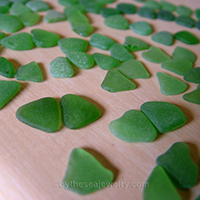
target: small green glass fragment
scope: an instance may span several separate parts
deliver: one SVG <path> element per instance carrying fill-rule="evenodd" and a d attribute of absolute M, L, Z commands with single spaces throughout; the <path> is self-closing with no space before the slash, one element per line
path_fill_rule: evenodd
<path fill-rule="evenodd" d="M 18 120 L 30 126 L 41 130 L 49 133 L 56 132 L 59 128 L 60 123 L 59 108 L 56 99 L 49 97 L 45 97 L 47 98 L 42 98 L 31 102 L 24 105 L 19 108 L 16 113 L 16 116 Z"/>
<path fill-rule="evenodd" d="M 96 0 L 94 1 L 100 2 L 104 4 L 109 4 L 115 2 L 115 0 Z"/>
<path fill-rule="evenodd" d="M 30 0 L 10 0 L 11 2 L 16 3 L 23 3 L 24 4 Z"/>
<path fill-rule="evenodd" d="M 28 7 L 21 3 L 13 3 L 10 9 L 11 10 L 9 10 L 12 15 L 18 16 L 24 13 L 30 13 L 31 11 Z"/>
<path fill-rule="evenodd" d="M 8 36 L 5 38 L 1 40 L 1 45 L 7 48 L 14 50 L 20 50 L 18 51 L 25 50 L 29 50 L 33 48 L 34 46 L 33 40 L 30 34 L 25 32 L 20 32 L 22 33 L 18 33 Z"/>
<path fill-rule="evenodd" d="M 3 14 L 8 12 L 10 8 L 9 6 L 1 6 L 0 4 L 0 14 Z"/>
<path fill-rule="evenodd" d="M 8 103 L 6 102 L 9 102 L 18 91 L 20 87 L 20 86 L 19 82 L 15 81 L 10 81 L 0 80 L 0 109 Z"/>
<path fill-rule="evenodd" d="M 160 89 L 162 93 L 162 94 L 167 95 L 176 95 L 184 92 L 187 88 L 187 84 L 184 82 L 174 77 L 162 72 L 157 72 L 157 74 L 156 75 L 159 81 Z"/>
<path fill-rule="evenodd" d="M 41 29 L 32 29 L 31 32 L 31 36 L 32 34 L 33 41 L 37 47 L 45 48 L 49 47 L 53 47 L 53 46 L 57 45 L 58 42 L 60 38 L 58 34 L 48 31 Z"/>
<path fill-rule="evenodd" d="M 88 45 L 88 41 L 83 39 L 77 38 L 63 38 L 58 41 L 58 44 L 62 52 L 66 54 L 67 52 L 74 51 L 79 51 L 83 52 L 87 50 Z"/>
<path fill-rule="evenodd" d="M 139 51 L 149 49 L 149 45 L 143 41 L 137 38 L 130 36 L 126 36 L 125 41 L 123 45 L 130 51 Z"/>
<path fill-rule="evenodd" d="M 4 57 L 0 57 L 0 75 L 8 78 L 13 78 L 15 74 L 15 69 L 13 65 L 5 58 Z"/>
<path fill-rule="evenodd" d="M 0 31 L 0 41 L 7 36 L 6 35 L 5 33 Z"/>
<path fill-rule="evenodd" d="M 195 27 L 200 30 L 200 20 L 199 20 L 195 23 Z"/>
<path fill-rule="evenodd" d="M 46 11 L 50 9 L 50 6 L 46 3 L 44 1 L 38 0 L 34 0 L 36 1 L 30 1 L 26 3 L 26 6 L 30 8 L 31 10 L 35 12 L 39 12 Z"/>
<path fill-rule="evenodd" d="M 108 70 L 112 68 L 116 67 L 121 63 L 118 60 L 114 58 L 107 55 L 106 55 L 99 53 L 94 53 L 93 56 L 95 61 L 100 68 L 104 70 Z"/>
<path fill-rule="evenodd" d="M 172 54 L 172 57 L 178 59 L 186 59 L 192 62 L 193 64 L 196 59 L 196 57 L 194 53 L 187 49 L 180 46 L 177 46 L 174 50 Z"/>
<path fill-rule="evenodd" d="M 187 72 L 184 76 L 184 80 L 190 82 L 200 84 L 200 67 L 196 67 Z"/>
<path fill-rule="evenodd" d="M 116 43 L 115 44 L 111 46 L 110 50 L 111 56 L 117 59 L 122 62 L 132 59 L 134 59 L 134 57 L 123 45 Z"/>
<path fill-rule="evenodd" d="M 190 16 L 192 12 L 193 11 L 189 8 L 183 5 L 179 5 L 176 10 L 176 13 L 180 15 L 181 16 Z"/>
<path fill-rule="evenodd" d="M 175 73 L 183 76 L 184 75 L 192 68 L 193 64 L 192 62 L 186 59 L 179 59 L 173 58 L 175 59 L 168 60 L 162 63 L 161 67 L 167 70 L 171 71 Z"/>
<path fill-rule="evenodd" d="M 156 1 L 152 0 L 148 1 L 147 0 L 144 4 L 145 7 L 149 7 L 153 9 L 161 9 L 162 8 L 161 4 Z"/>
<path fill-rule="evenodd" d="M 190 28 L 193 28 L 195 25 L 195 20 L 193 18 L 186 16 L 178 16 L 177 18 L 176 16 L 175 22 L 180 25 L 183 26 Z"/>
<path fill-rule="evenodd" d="M 71 12 L 75 11 L 73 10 L 78 10 L 83 13 L 85 13 L 85 9 L 83 5 L 81 4 L 73 4 L 75 5 L 70 5 L 66 7 L 65 6 L 64 12 L 66 16 L 69 16 Z"/>
<path fill-rule="evenodd" d="M 129 110 L 123 114 L 123 116 L 115 120 L 110 122 L 109 127 L 109 129 L 113 135 L 114 135 L 118 138 L 126 142 L 132 143 L 139 142 L 149 142 L 153 141 L 156 137 L 157 136 L 157 132 L 153 125 L 149 120 L 141 111 L 135 110 Z"/>
<path fill-rule="evenodd" d="M 97 33 L 93 33 L 90 38 L 90 45 L 91 45 L 97 48 L 104 50 L 109 50 L 112 45 L 115 44 L 115 41 L 108 37 L 104 35 Z"/>
<path fill-rule="evenodd" d="M 65 126 L 71 129 L 78 129 L 83 127 L 97 120 L 100 116 L 100 112 L 98 108 L 83 98 L 73 94 L 67 94 L 62 97 L 60 101 L 61 111 L 62 119 Z"/>
<path fill-rule="evenodd" d="M 130 27 L 129 25 L 130 29 L 132 29 L 135 33 L 145 36 L 151 34 L 153 31 L 151 27 L 148 22 L 144 21 L 137 21 L 139 22 L 135 22 L 131 24 L 130 23 Z"/>
<path fill-rule="evenodd" d="M 95 2 L 89 2 L 84 4 L 84 9 L 85 7 L 86 12 L 91 12 L 92 13 L 99 14 L 104 5 L 103 3 L 97 2 L 93 1 Z"/>
<path fill-rule="evenodd" d="M 34 61 L 31 62 L 27 64 L 22 66 L 16 71 L 15 78 L 20 81 L 27 81 L 38 82 L 42 82 L 43 78 L 40 68 L 36 62 Z"/>
<path fill-rule="evenodd" d="M 190 156 L 189 148 L 187 144 L 182 142 L 176 142 L 163 154 L 159 156 L 156 160 L 157 164 L 162 166 L 165 170 L 173 182 L 177 187 L 187 189 L 192 187 L 196 184 L 198 175 L 198 168 L 194 162 L 192 160 Z"/>
<path fill-rule="evenodd" d="M 166 11 L 172 12 L 176 10 L 176 6 L 173 4 L 163 0 L 161 1 L 162 9 L 164 10 L 168 10 Z"/>
<path fill-rule="evenodd" d="M 165 44 L 163 45 L 169 46 L 173 44 L 173 36 L 170 32 L 166 31 L 160 31 L 162 32 L 158 32 L 152 35 L 151 38 L 152 40 L 158 43 Z"/>
<path fill-rule="evenodd" d="M 191 33 L 187 31 L 180 31 L 174 34 L 174 38 L 186 44 L 188 44 L 192 45 L 197 44 L 199 43 L 199 39 Z"/>
<path fill-rule="evenodd" d="M 72 5 L 77 4 L 80 2 L 77 0 L 58 0 L 58 3 L 64 6 Z"/>
<path fill-rule="evenodd" d="M 46 14 L 43 18 L 44 22 L 48 23 L 52 23 L 61 21 L 65 21 L 67 19 L 66 15 L 60 12 L 53 10 L 48 10 Z"/>
<path fill-rule="evenodd" d="M 181 198 L 174 185 L 170 179 L 168 175 L 165 171 L 162 166 L 159 165 L 155 167 L 146 182 L 147 183 L 148 183 L 145 187 L 143 193 L 143 200 L 170 200 L 181 200 Z"/>
<path fill-rule="evenodd" d="M 7 31 L 5 32 L 13 33 L 19 31 L 21 28 L 22 30 L 23 25 L 19 18 L 15 16 L 7 14 L 0 14 L 0 30 Z"/>
<path fill-rule="evenodd" d="M 166 61 L 171 59 L 168 55 L 163 52 L 160 48 L 153 46 L 151 46 L 148 51 L 142 53 L 142 57 L 150 62 L 155 63 L 162 63 Z"/>
<path fill-rule="evenodd" d="M 198 84 L 198 87 L 194 90 L 191 92 L 184 94 L 183 97 L 184 100 L 192 103 L 199 104 L 200 106 L 200 87 Z"/>
<path fill-rule="evenodd" d="M 51 61 L 51 63 L 49 65 L 50 75 L 55 78 L 69 78 L 73 76 L 74 74 L 74 70 L 69 61 L 64 57 L 58 57 Z"/>
<path fill-rule="evenodd" d="M 89 21 L 87 17 L 79 10 L 75 10 L 73 11 L 69 14 L 68 21 L 71 23 L 75 23 L 73 22 L 84 24 L 82 23 L 86 24 L 89 24 Z"/>
<path fill-rule="evenodd" d="M 105 90 L 109 91 L 110 92 L 116 92 L 132 90 L 136 88 L 136 85 L 126 77 L 117 70 L 115 69 L 109 69 L 101 85 L 101 87 Z"/>
<path fill-rule="evenodd" d="M 144 6 L 145 7 L 140 7 L 137 11 L 138 15 L 142 17 L 153 19 L 156 19 L 157 17 L 155 10 L 152 8 Z"/>
<path fill-rule="evenodd" d="M 79 148 L 75 148 L 71 153 L 68 165 L 65 176 L 63 180 L 64 185 L 65 189 L 67 189 L 79 194 L 84 195 L 94 192 L 103 188 L 110 185 L 114 177 L 113 173 L 109 170 L 103 167 L 93 156 L 83 149 Z M 75 184 L 70 184 L 75 181 Z M 80 186 L 84 185 L 84 187 Z"/>
<path fill-rule="evenodd" d="M 167 102 L 157 101 L 148 101 L 150 102 L 146 102 L 140 107 L 141 111 L 145 114 L 154 125 L 157 129 L 160 134 L 175 130 L 183 126 L 186 122 L 186 117 L 180 108 L 173 104 Z"/>
<path fill-rule="evenodd" d="M 129 23 L 122 15 L 118 14 L 116 15 L 112 15 L 106 18 L 104 22 L 105 25 L 111 28 L 123 30 L 125 30 L 129 28 Z"/>
<path fill-rule="evenodd" d="M 159 10 L 157 14 L 157 18 L 165 21 L 174 21 L 175 17 L 170 11 L 164 10 Z"/>
<path fill-rule="evenodd" d="M 119 3 L 121 4 L 117 4 L 117 9 L 123 13 L 126 14 L 132 14 L 136 13 L 136 6 L 132 4 L 126 3 Z"/>
<path fill-rule="evenodd" d="M 133 59 L 126 61 L 119 65 L 116 69 L 119 71 L 128 78 L 131 79 L 135 79 L 139 78 L 141 79 L 145 79 L 150 77 L 149 73 L 147 71 L 140 61 Z"/>
<path fill-rule="evenodd" d="M 39 14 L 35 13 L 23 13 L 25 14 L 21 14 L 19 17 L 19 18 L 22 22 L 24 25 L 24 26 L 29 27 L 34 25 L 38 23 L 36 22 L 38 22 L 40 17 Z"/>
<path fill-rule="evenodd" d="M 113 15 L 120 14 L 121 12 L 116 8 L 102 8 L 100 12 L 101 15 L 105 18 L 106 18 Z"/>
<path fill-rule="evenodd" d="M 200 8 L 197 8 L 195 11 L 195 15 L 197 19 L 200 19 Z"/>
<path fill-rule="evenodd" d="M 67 51 L 66 57 L 76 66 L 81 69 L 87 69 L 91 68 L 94 64 L 94 60 L 93 56 L 90 55 L 84 52 L 72 51 L 68 52 Z"/>
<path fill-rule="evenodd" d="M 89 25 L 91 24 L 78 22 L 73 22 L 72 24 L 71 22 L 71 27 L 74 32 L 75 32 L 79 35 L 85 37 L 89 36 L 93 31 L 94 30 L 93 26 Z"/>

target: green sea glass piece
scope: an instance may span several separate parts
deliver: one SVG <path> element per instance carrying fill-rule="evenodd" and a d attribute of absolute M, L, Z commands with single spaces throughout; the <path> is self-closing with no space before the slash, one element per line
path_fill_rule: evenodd
<path fill-rule="evenodd" d="M 195 20 L 193 18 L 186 16 L 178 16 L 177 18 L 176 16 L 175 22 L 180 25 L 183 26 L 190 28 L 193 28 L 195 25 Z"/>
<path fill-rule="evenodd" d="M 116 1 L 114 0 L 96 0 L 94 1 L 100 2 L 104 4 L 108 4 L 113 3 Z"/>
<path fill-rule="evenodd" d="M 6 35 L 5 33 L 0 31 L 0 41 L 7 36 Z"/>
<path fill-rule="evenodd" d="M 128 3 L 121 3 L 117 4 L 117 9 L 123 13 L 126 14 L 132 14 L 136 13 L 136 6 L 132 4 Z"/>
<path fill-rule="evenodd" d="M 186 59 L 179 59 L 173 58 L 175 59 L 168 60 L 162 63 L 161 67 L 168 70 L 180 75 L 184 75 L 192 68 L 193 64 L 192 62 Z"/>
<path fill-rule="evenodd" d="M 93 56 L 90 55 L 84 52 L 72 51 L 70 53 L 69 51 L 66 55 L 67 58 L 76 66 L 81 69 L 87 69 L 91 68 L 94 64 L 94 60 Z"/>
<path fill-rule="evenodd" d="M 148 1 L 147 0 L 144 4 L 145 7 L 148 7 L 154 9 L 161 9 L 162 8 L 161 4 L 156 1 L 152 0 Z"/>
<path fill-rule="evenodd" d="M 195 15 L 197 19 L 200 19 L 200 8 L 196 8 L 198 9 L 195 9 Z"/>
<path fill-rule="evenodd" d="M 149 120 L 141 111 L 135 110 L 130 110 L 126 112 L 125 112 L 123 116 L 113 121 L 109 124 L 109 128 L 112 134 L 116 136 L 118 138 L 126 142 L 134 143 L 137 142 L 149 142 L 153 141 L 156 137 L 157 135 L 157 131 Z"/>
<path fill-rule="evenodd" d="M 134 57 L 123 45 L 116 43 L 115 44 L 111 46 L 110 50 L 111 56 L 117 59 L 122 62 L 132 59 L 134 59 Z"/>
<path fill-rule="evenodd" d="M 183 97 L 184 100 L 192 103 L 199 104 L 200 106 L 200 87 L 199 85 L 196 89 L 191 92 L 184 94 Z"/>
<path fill-rule="evenodd" d="M 103 167 L 93 156 L 83 149 L 79 148 L 75 148 L 71 153 L 68 165 L 65 176 L 63 180 L 63 182 L 65 189 L 67 189 L 79 194 L 83 195 L 91 193 L 110 185 L 113 180 L 114 176 L 112 172 L 109 170 Z M 70 184 L 74 182 L 76 184 Z"/>
<path fill-rule="evenodd" d="M 104 35 L 97 33 L 93 33 L 90 38 L 90 45 L 91 45 L 97 48 L 104 50 L 109 50 L 112 45 L 115 44 L 115 41 L 108 37 Z"/>
<path fill-rule="evenodd" d="M 123 45 L 130 51 L 139 51 L 149 49 L 149 45 L 143 41 L 135 37 L 130 36 L 126 36 L 125 41 Z"/>
<path fill-rule="evenodd" d="M 29 50 L 33 48 L 34 46 L 34 44 L 32 38 L 30 34 L 25 32 L 20 32 L 22 33 L 18 33 L 8 36 L 5 38 L 1 40 L 1 45 L 7 48 L 14 50 L 18 50 L 20 51 L 25 50 Z"/>
<path fill-rule="evenodd" d="M 187 144 L 182 142 L 176 142 L 163 154 L 159 156 L 156 160 L 157 164 L 162 166 L 165 170 L 173 182 L 177 187 L 187 189 L 192 187 L 196 184 L 198 175 L 198 168 L 194 162 L 192 160 L 190 156 L 189 148 Z"/>
<path fill-rule="evenodd" d="M 67 94 L 62 97 L 60 101 L 61 111 L 62 119 L 65 126 L 71 129 L 78 129 L 83 127 L 93 122 L 99 118 L 100 116 L 100 112 L 98 108 L 83 98 L 73 94 Z"/>
<path fill-rule="evenodd" d="M 58 3 L 64 6 L 72 5 L 77 4 L 80 2 L 77 0 L 58 0 Z"/>
<path fill-rule="evenodd" d="M 49 97 L 45 97 L 47 98 L 42 98 L 31 102 L 24 105 L 17 109 L 16 116 L 18 120 L 30 126 L 41 130 L 49 133 L 56 132 L 59 128 L 60 123 L 59 108 L 56 99 Z"/>
<path fill-rule="evenodd" d="M 173 44 L 173 36 L 170 32 L 166 31 L 161 31 L 159 32 L 158 32 L 152 35 L 151 38 L 152 40 L 158 43 L 163 44 L 167 46 L 169 46 Z"/>
<path fill-rule="evenodd" d="M 53 10 L 48 10 L 46 14 L 43 18 L 44 22 L 48 23 L 52 23 L 61 21 L 65 21 L 67 19 L 66 15 L 60 12 Z"/>
<path fill-rule="evenodd" d="M 151 46 L 149 50 L 145 52 L 142 53 L 142 57 L 150 62 L 155 63 L 162 63 L 168 60 L 170 60 L 170 57 L 166 54 L 159 48 L 154 46 Z"/>
<path fill-rule="evenodd" d="M 15 81 L 10 81 L 0 80 L 0 109 L 8 103 L 14 96 L 18 91 L 20 87 L 20 86 L 19 82 Z"/>
<path fill-rule="evenodd" d="M 24 13 L 30 13 L 31 11 L 28 7 L 21 3 L 13 3 L 10 9 L 11 10 L 9 10 L 12 15 L 18 16 Z"/>
<path fill-rule="evenodd" d="M 141 7 L 137 10 L 137 14 L 142 17 L 153 19 L 156 19 L 157 17 L 155 10 L 152 8 L 144 6 L 145 7 Z"/>
<path fill-rule="evenodd" d="M 11 33 L 13 33 L 19 31 L 21 28 L 22 30 L 23 25 L 19 18 L 15 16 L 7 14 L 0 14 L 0 30 L 5 31 Z"/>
<path fill-rule="evenodd" d="M 162 72 L 157 72 L 157 74 L 156 75 L 159 81 L 160 89 L 162 93 L 162 94 L 167 95 L 176 95 L 184 92 L 187 88 L 187 84 L 184 82 L 174 77 Z"/>
<path fill-rule="evenodd" d="M 162 9 L 164 10 L 168 10 L 166 11 L 172 12 L 176 10 L 176 6 L 173 4 L 163 0 L 161 1 Z"/>
<path fill-rule="evenodd" d="M 46 2 L 39 0 L 35 0 L 33 1 L 28 1 L 26 4 L 26 6 L 30 8 L 31 10 L 35 12 L 39 12 L 46 11 L 50 9 L 50 7 Z"/>
<path fill-rule="evenodd" d="M 98 14 L 99 14 L 104 5 L 103 3 L 94 1 L 95 2 L 88 2 L 84 4 L 84 7 L 87 13 L 88 12 Z"/>
<path fill-rule="evenodd" d="M 136 85 L 121 73 L 118 70 L 114 69 L 109 69 L 101 85 L 101 87 L 105 90 L 106 90 L 110 92 L 116 92 L 132 90 L 136 88 Z"/>
<path fill-rule="evenodd" d="M 53 46 L 57 45 L 58 42 L 60 38 L 58 34 L 48 31 L 41 29 L 32 29 L 31 32 L 31 36 L 32 34 L 33 41 L 37 47 L 45 48 L 49 47 L 53 47 Z"/>
<path fill-rule="evenodd" d="M 75 10 L 71 12 L 68 18 L 68 21 L 71 23 L 75 22 L 78 23 L 85 24 L 89 24 L 89 21 L 87 17 L 79 10 Z"/>
<path fill-rule="evenodd" d="M 200 30 L 200 20 L 199 20 L 195 23 L 195 27 Z"/>
<path fill-rule="evenodd" d="M 174 50 L 172 54 L 172 57 L 178 59 L 186 59 L 192 62 L 193 64 L 196 59 L 196 57 L 194 53 L 187 49 L 183 47 L 179 46 L 177 46 Z"/>
<path fill-rule="evenodd" d="M 27 64 L 22 66 L 16 71 L 15 78 L 20 81 L 27 81 L 38 82 L 42 82 L 43 78 L 42 73 L 39 66 L 38 65 L 35 61 L 33 61 Z"/>
<path fill-rule="evenodd" d="M 154 125 L 157 129 L 158 132 L 162 134 L 166 132 L 172 131 L 177 129 L 184 125 L 186 122 L 186 117 L 180 108 L 173 104 L 167 102 L 157 101 L 148 101 L 150 102 L 145 102 L 141 107 L 141 111 L 145 114 Z"/>
<path fill-rule="evenodd" d="M 19 17 L 19 18 L 22 22 L 24 25 L 24 26 L 29 27 L 34 25 L 38 23 L 40 18 L 39 14 L 35 13 L 23 13 L 25 14 L 21 14 Z"/>
<path fill-rule="evenodd" d="M 100 68 L 104 70 L 108 70 L 112 68 L 116 67 L 121 63 L 118 60 L 114 58 L 107 55 L 106 55 L 99 53 L 94 53 L 93 56 L 95 61 Z"/>
<path fill-rule="evenodd" d="M 175 17 L 170 11 L 164 10 L 159 10 L 157 14 L 157 18 L 165 21 L 174 21 Z"/>
<path fill-rule="evenodd" d="M 188 44 L 192 45 L 197 44 L 199 43 L 199 39 L 191 33 L 187 31 L 180 31 L 174 34 L 174 38 L 186 44 Z"/>
<path fill-rule="evenodd" d="M 176 13 L 181 16 L 190 16 L 192 12 L 192 10 L 186 6 L 182 5 L 179 5 L 176 10 Z"/>
<path fill-rule="evenodd" d="M 144 21 L 137 21 L 139 22 L 135 22 L 131 24 L 130 23 L 130 27 L 129 25 L 130 29 L 131 29 L 136 33 L 140 35 L 146 36 L 147 35 L 151 34 L 153 31 L 151 27 L 148 22 Z"/>
<path fill-rule="evenodd" d="M 187 72 L 184 76 L 184 80 L 190 82 L 200 84 L 200 67 L 196 67 L 192 69 Z"/>
<path fill-rule="evenodd" d="M 125 30 L 129 28 L 129 23 L 122 15 L 118 14 L 116 15 L 112 15 L 106 18 L 104 22 L 105 25 L 111 28 L 123 30 Z"/>
<path fill-rule="evenodd" d="M 74 74 L 74 70 L 69 61 L 64 57 L 58 57 L 51 61 L 51 63 L 49 65 L 50 75 L 55 78 L 69 78 L 73 76 Z"/>
<path fill-rule="evenodd" d="M 148 183 L 145 187 L 143 193 L 143 200 L 170 200 L 181 200 L 181 198 L 174 185 L 170 179 L 168 175 L 165 171 L 162 166 L 159 165 L 154 168 L 147 181 L 145 182 Z"/>
<path fill-rule="evenodd" d="M 147 71 L 140 61 L 133 59 L 126 61 L 119 65 L 116 69 L 119 71 L 128 78 L 131 79 L 135 79 L 139 78 L 141 79 L 145 79 L 150 77 L 149 73 Z"/>
<path fill-rule="evenodd" d="M 23 3 L 24 4 L 30 0 L 10 0 L 11 2 L 16 3 Z"/>
<path fill-rule="evenodd" d="M 0 14 L 3 14 L 8 12 L 10 8 L 9 6 L 1 6 L 0 4 Z"/>
<path fill-rule="evenodd" d="M 100 12 L 101 15 L 105 18 L 110 17 L 108 16 L 116 15 L 122 13 L 116 8 L 102 8 Z"/>
<path fill-rule="evenodd" d="M 72 4 L 74 5 L 70 5 L 66 7 L 65 6 L 64 12 L 66 16 L 69 16 L 71 12 L 76 11 L 74 10 L 79 10 L 80 12 L 85 13 L 85 9 L 83 5 L 81 4 Z"/>
<path fill-rule="evenodd" d="M 88 44 L 88 42 L 86 40 L 78 38 L 63 38 L 58 41 L 58 44 L 62 52 L 66 54 L 67 52 L 74 51 L 79 51 L 83 52 L 87 50 Z"/>
<path fill-rule="evenodd" d="M 8 78 L 13 78 L 15 74 L 15 69 L 13 65 L 5 58 L 4 57 L 0 57 L 0 75 L 5 77 Z"/>
<path fill-rule="evenodd" d="M 89 36 L 94 30 L 93 26 L 89 25 L 91 24 L 85 23 L 73 22 L 72 24 L 71 22 L 71 27 L 73 31 L 77 33 L 79 35 L 85 37 Z"/>

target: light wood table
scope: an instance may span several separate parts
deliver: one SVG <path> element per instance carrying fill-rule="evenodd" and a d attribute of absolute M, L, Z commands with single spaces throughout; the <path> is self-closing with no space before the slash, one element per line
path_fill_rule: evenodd
<path fill-rule="evenodd" d="M 49 63 L 55 58 L 59 56 L 65 56 L 58 46 L 51 48 L 37 48 L 27 51 L 15 51 L 1 47 L 0 52 L 1 56 L 5 57 L 17 68 L 32 61 L 39 63 L 43 73 L 44 79 L 43 83 L 21 82 L 21 91 L 15 98 L 0 111 L 0 191 L 0 199 L 13 200 L 73 200 L 77 199 L 90 200 L 115 200 L 128 199 L 138 200 L 142 199 L 142 187 L 153 169 L 156 165 L 155 161 L 158 156 L 163 153 L 175 142 L 186 142 L 190 148 L 192 158 L 196 164 L 199 164 L 200 152 L 200 106 L 187 102 L 182 99 L 183 94 L 172 96 L 165 96 L 160 91 L 158 81 L 156 77 L 156 72 L 161 71 L 183 80 L 183 77 L 166 70 L 162 69 L 160 64 L 153 64 L 143 59 L 141 55 L 141 51 L 134 53 L 135 57 L 145 65 L 151 75 L 149 79 L 138 79 L 133 81 L 138 85 L 136 89 L 132 91 L 114 93 L 110 93 L 102 89 L 100 85 L 106 75 L 105 71 L 96 66 L 88 70 L 83 70 L 77 69 L 74 78 L 58 79 L 52 78 L 49 73 Z M 15 116 L 16 111 L 20 106 L 43 97 L 54 97 L 59 101 L 62 96 L 69 93 L 75 94 L 83 97 L 94 104 L 100 109 L 102 114 L 101 118 L 89 125 L 78 130 L 71 130 L 63 126 L 58 132 L 50 134 L 30 127 L 20 122 Z M 154 142 L 148 143 L 127 143 L 122 141 L 117 138 L 109 131 L 108 126 L 111 121 L 123 115 L 123 113 L 130 109 L 135 109 L 139 110 L 141 105 L 148 101 L 164 101 L 172 103 L 180 107 L 187 117 L 187 123 L 180 129 L 160 135 Z M 64 176 L 70 153 L 75 148 L 84 148 L 93 155 L 106 167 L 112 170 L 115 175 L 114 185 L 110 188 L 106 188 L 86 196 L 81 196 L 75 193 L 63 189 L 58 183 L 61 182 Z M 182 46 L 194 52 L 197 57 L 194 67 L 200 67 L 200 44 L 196 45 L 186 45 L 176 40 L 172 46 L 166 46 L 156 43 L 151 40 L 151 35 L 147 36 L 140 36 L 129 29 L 124 31 L 112 29 L 104 25 L 104 18 L 100 15 L 89 13 L 87 15 L 96 32 L 109 36 L 122 45 L 126 36 L 134 36 L 152 45 L 159 47 L 170 56 L 176 46 Z M 174 22 L 168 22 L 157 19 L 153 20 L 140 17 L 136 14 L 132 15 L 125 15 L 130 23 L 142 20 L 149 22 L 154 29 L 154 33 L 166 30 L 173 34 L 181 30 L 188 30 L 200 38 L 200 30 L 195 28 L 191 29 L 178 25 Z M 42 21 L 40 23 L 32 27 L 25 28 L 18 32 L 29 32 L 34 28 L 40 28 L 54 32 L 58 34 L 63 38 L 73 37 L 82 38 L 72 31 L 68 21 L 47 24 Z M 199 179 L 197 185 L 190 190 L 180 190 L 183 199 L 194 199 L 200 192 Z M 182 4 L 190 7 L 193 11 L 200 6 L 199 0 L 168 0 L 176 5 Z M 56 11 L 63 11 L 64 7 L 58 4 L 57 0 L 46 0 Z M 104 51 L 90 46 L 88 52 L 90 54 L 97 52 L 103 53 L 109 55 L 109 51 Z M 189 82 L 187 92 L 194 90 L 197 85 Z M 131 0 L 126 0 L 125 2 L 135 4 L 138 8 L 144 4 Z M 123 0 L 118 0 L 114 3 L 106 6 L 111 7 L 115 7 L 117 3 L 124 2 Z M 131 183 L 136 183 L 138 187 L 131 187 Z M 122 182 L 130 185 L 126 189 Z M 1 76 L 0 80 L 9 80 Z M 39 14 L 44 16 L 46 12 L 42 12 Z M 90 37 L 84 38 L 89 41 Z"/>

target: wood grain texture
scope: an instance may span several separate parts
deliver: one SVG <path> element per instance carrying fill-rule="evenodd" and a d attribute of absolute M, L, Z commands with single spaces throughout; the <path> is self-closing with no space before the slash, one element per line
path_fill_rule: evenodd
<path fill-rule="evenodd" d="M 0 199 L 13 200 L 54 200 L 58 199 L 77 200 L 81 199 L 86 200 L 119 200 L 123 199 L 127 200 L 131 199 L 138 200 L 142 200 L 142 187 L 133 187 L 125 188 L 121 183 L 138 183 L 138 186 L 146 181 L 149 175 L 156 164 L 155 161 L 158 156 L 163 153 L 175 142 L 186 142 L 190 147 L 192 159 L 199 165 L 200 157 L 200 139 L 199 134 L 200 120 L 200 106 L 187 102 L 182 99 L 182 94 L 173 96 L 165 96 L 160 92 L 156 72 L 161 71 L 183 80 L 183 77 L 168 71 L 161 68 L 160 64 L 154 64 L 144 60 L 141 56 L 142 51 L 134 53 L 135 57 L 145 65 L 151 75 L 149 79 L 144 80 L 140 79 L 134 80 L 137 85 L 137 89 L 128 92 L 110 93 L 102 89 L 100 85 L 107 73 L 97 66 L 87 70 L 76 69 L 76 74 L 73 78 L 65 79 L 56 79 L 51 77 L 49 73 L 49 63 L 55 58 L 59 56 L 65 56 L 58 46 L 51 48 L 35 48 L 32 50 L 20 52 L 4 48 L 0 45 L 0 55 L 7 58 L 17 68 L 34 60 L 39 63 L 43 73 L 44 79 L 43 83 L 21 82 L 21 90 L 15 98 L 0 111 Z M 50 134 L 44 132 L 30 127 L 17 120 L 15 113 L 20 106 L 43 97 L 54 97 L 59 101 L 62 96 L 69 93 L 75 94 L 83 97 L 98 107 L 101 111 L 102 115 L 100 119 L 93 123 L 85 127 L 78 130 L 70 130 L 62 125 L 61 129 L 56 133 Z M 172 132 L 165 133 L 157 138 L 154 142 L 148 143 L 127 143 L 120 140 L 110 133 L 108 126 L 111 121 L 123 115 L 123 113 L 130 109 L 135 109 L 139 110 L 141 105 L 147 101 L 164 101 L 172 103 L 180 107 L 187 117 L 187 124 L 181 128 Z M 57 184 L 61 182 L 64 176 L 70 153 L 73 148 L 83 148 L 94 155 L 104 166 L 112 170 L 116 177 L 114 186 L 110 188 L 106 188 L 89 195 L 83 196 L 65 190 Z M 136 34 L 130 29 L 125 31 L 112 29 L 103 25 L 104 18 L 96 14 L 88 13 L 87 16 L 94 27 L 96 33 L 100 33 L 109 36 L 122 45 L 126 36 L 134 36 L 152 45 L 159 47 L 169 55 L 171 55 L 176 46 L 182 46 L 194 52 L 197 57 L 194 67 L 200 67 L 200 44 L 196 45 L 186 45 L 176 40 L 172 46 L 166 46 L 156 43 L 151 40 L 151 36 L 141 36 Z M 174 22 L 167 22 L 156 19 L 154 20 L 140 17 L 136 14 L 134 15 L 125 15 L 130 23 L 142 20 L 149 22 L 154 29 L 154 33 L 165 30 L 174 33 L 181 30 L 188 30 L 200 38 L 200 30 L 195 28 L 191 29 L 178 25 Z M 73 37 L 82 38 L 71 30 L 70 24 L 66 21 L 51 24 L 47 24 L 42 21 L 33 27 L 24 28 L 20 32 L 29 32 L 34 28 L 40 28 L 60 34 L 61 38 Z M 200 180 L 191 190 L 179 191 L 183 199 L 193 199 L 199 194 L 200 188 Z M 200 6 L 199 0 L 168 0 L 177 5 L 181 4 L 188 6 L 193 10 Z M 58 11 L 63 11 L 64 7 L 58 4 L 56 0 L 45 0 L 50 4 L 52 8 Z M 89 55 L 95 52 L 101 52 L 109 55 L 109 51 L 104 51 L 90 46 L 88 50 Z M 189 83 L 187 92 L 194 90 L 197 85 Z M 134 3 L 138 8 L 143 4 L 131 0 L 126 0 L 127 3 Z M 116 0 L 116 2 L 107 6 L 111 7 L 115 7 L 117 3 L 124 2 L 123 0 Z M 5 78 L 0 76 L 0 80 L 8 80 Z M 42 12 L 39 14 L 44 16 L 46 12 Z M 89 41 L 90 37 L 84 38 Z"/>

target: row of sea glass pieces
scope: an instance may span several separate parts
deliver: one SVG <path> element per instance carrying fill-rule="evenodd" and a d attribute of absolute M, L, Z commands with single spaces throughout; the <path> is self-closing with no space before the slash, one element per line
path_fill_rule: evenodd
<path fill-rule="evenodd" d="M 178 200 L 182 200 L 176 188 L 185 189 L 191 188 L 196 184 L 198 175 L 198 168 L 197 166 L 190 157 L 189 148 L 187 144 L 182 142 L 177 142 L 172 145 L 165 153 L 159 156 L 156 160 L 157 166 L 153 170 L 146 182 L 143 192 L 143 200 L 153 200 L 158 199 L 167 200 L 171 199 Z M 112 171 L 102 166 L 96 158 L 85 150 L 80 148 L 75 148 L 71 152 L 66 172 L 62 182 L 60 181 L 59 187 L 63 187 L 79 194 L 84 195 L 94 192 L 100 189 L 111 185 L 114 178 L 114 175 Z"/>

